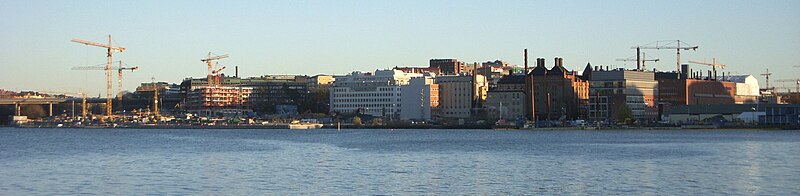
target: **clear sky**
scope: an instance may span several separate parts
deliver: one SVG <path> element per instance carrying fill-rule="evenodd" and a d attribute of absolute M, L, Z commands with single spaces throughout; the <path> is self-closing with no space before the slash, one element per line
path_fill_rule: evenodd
<path fill-rule="evenodd" d="M 397 66 L 427 66 L 429 58 L 453 58 L 472 63 L 498 59 L 522 66 L 522 49 L 528 47 L 531 58 L 544 57 L 550 67 L 554 56 L 561 56 L 569 69 L 582 69 L 586 64 L 633 68 L 634 62 L 619 62 L 614 59 L 632 57 L 636 52 L 629 47 L 661 40 L 680 40 L 700 46 L 699 50 L 683 52 L 682 61 L 717 58 L 719 62 L 728 65 L 726 72 L 756 75 L 763 82 L 762 74 L 768 67 L 774 74 L 771 80 L 800 77 L 800 53 L 800 0 L 779 1 L 675 1 L 475 1 L 345 0 L 323 1 L 19 1 L 4 1 L 0 7 L 0 79 L 0 89 L 21 90 L 76 91 L 83 88 L 94 95 L 106 92 L 103 71 L 72 71 L 71 67 L 105 63 L 104 49 L 69 42 L 73 38 L 104 42 L 106 34 L 112 34 L 118 44 L 129 50 L 115 55 L 115 59 L 142 67 L 140 71 L 125 74 L 125 90 L 132 90 L 140 83 L 155 80 L 176 83 L 187 77 L 201 77 L 206 75 L 206 67 L 200 60 L 209 52 L 231 55 L 220 63 L 229 66 L 225 73 L 233 75 L 233 66 L 240 66 L 240 76 L 256 76 L 268 74 L 344 74 L 356 70 L 369 71 Z M 674 50 L 645 50 L 650 57 L 663 59 L 648 66 L 663 70 L 675 70 L 675 55 Z"/>

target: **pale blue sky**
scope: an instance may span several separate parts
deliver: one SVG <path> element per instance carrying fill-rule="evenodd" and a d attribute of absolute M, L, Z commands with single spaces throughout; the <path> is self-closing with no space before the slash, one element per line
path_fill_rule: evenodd
<path fill-rule="evenodd" d="M 529 48 L 530 58 L 545 57 L 550 67 L 554 56 L 563 57 L 566 67 L 582 69 L 585 64 L 623 66 L 627 65 L 614 59 L 634 56 L 635 52 L 629 47 L 654 41 L 677 39 L 700 46 L 700 50 L 683 52 L 682 61 L 717 58 L 719 62 L 729 65 L 725 72 L 760 74 L 770 67 L 775 79 L 800 77 L 800 69 L 791 67 L 800 64 L 800 1 L 559 1 L 333 1 L 3 1 L 0 7 L 0 58 L 2 62 L 0 74 L 0 88 L 12 90 L 75 90 L 83 88 L 95 95 L 105 91 L 104 74 L 100 71 L 71 71 L 71 67 L 105 63 L 104 49 L 69 42 L 73 38 L 103 42 L 106 34 L 113 34 L 116 43 L 129 49 L 114 58 L 141 67 L 140 71 L 125 75 L 125 90 L 132 90 L 141 82 L 149 82 L 153 76 L 156 80 L 178 83 L 185 77 L 203 77 L 206 73 L 205 65 L 200 60 L 210 51 L 231 56 L 220 63 L 228 66 L 226 73 L 233 74 L 233 66 L 240 66 L 240 76 L 256 76 L 268 74 L 344 74 L 354 70 L 370 71 L 397 66 L 427 66 L 429 58 L 457 58 L 466 62 L 479 62 L 498 59 L 522 65 L 522 48 Z M 675 55 L 673 50 L 651 50 L 648 55 L 663 60 L 648 66 L 664 70 L 674 70 Z M 633 68 L 636 64 L 629 62 L 626 67 Z"/>

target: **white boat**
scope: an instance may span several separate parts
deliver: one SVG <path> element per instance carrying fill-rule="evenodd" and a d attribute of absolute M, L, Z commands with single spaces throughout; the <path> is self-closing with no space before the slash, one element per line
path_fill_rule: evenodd
<path fill-rule="evenodd" d="M 289 129 L 317 129 L 322 128 L 323 124 L 317 123 L 293 123 L 288 125 L 289 127 Z"/>

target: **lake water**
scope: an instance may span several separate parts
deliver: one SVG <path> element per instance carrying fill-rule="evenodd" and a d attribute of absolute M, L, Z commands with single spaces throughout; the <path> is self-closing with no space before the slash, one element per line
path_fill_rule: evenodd
<path fill-rule="evenodd" d="M 532 131 L 456 130 L 326 130 L 303 131 L 281 130 L 201 130 L 73 129 L 36 129 L 0 128 L 0 195 L 38 195 L 89 194 L 112 195 L 144 194 L 237 195 L 286 194 L 365 195 L 385 194 L 398 195 L 484 195 L 548 194 L 611 195 L 800 195 L 800 131 L 721 130 L 717 131 Z"/>

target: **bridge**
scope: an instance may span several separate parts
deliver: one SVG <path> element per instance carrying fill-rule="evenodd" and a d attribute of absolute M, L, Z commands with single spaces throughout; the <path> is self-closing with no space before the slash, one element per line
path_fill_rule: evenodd
<path fill-rule="evenodd" d="M 49 115 L 53 117 L 53 104 L 57 104 L 69 102 L 75 103 L 76 102 L 81 103 L 83 99 L 81 98 L 76 98 L 72 97 L 68 98 L 55 98 L 49 97 L 51 98 L 0 98 L 0 105 L 15 105 L 15 115 L 20 116 L 21 114 L 21 105 L 49 105 Z M 105 99 L 99 98 L 86 98 L 87 103 L 105 103 Z"/>

